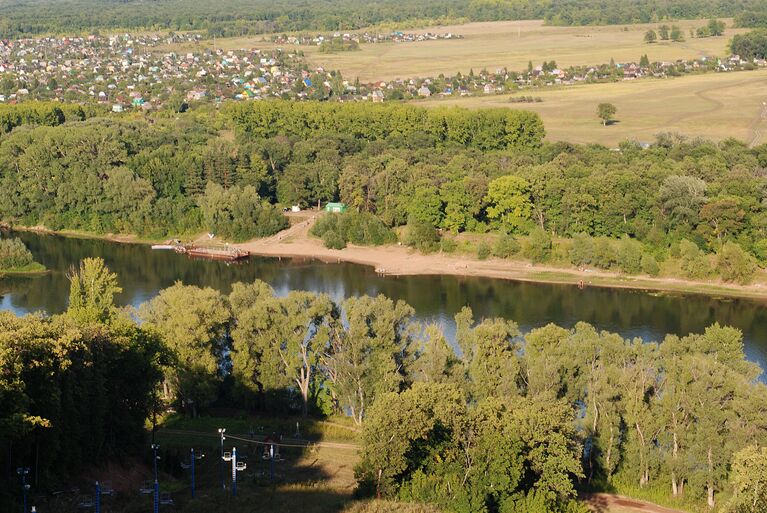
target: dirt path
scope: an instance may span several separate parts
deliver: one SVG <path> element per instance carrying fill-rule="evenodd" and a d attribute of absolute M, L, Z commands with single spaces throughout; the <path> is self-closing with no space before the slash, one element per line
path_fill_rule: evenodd
<path fill-rule="evenodd" d="M 767 102 L 763 102 L 760 114 L 755 121 L 752 126 L 752 138 L 749 145 L 750 148 L 757 146 L 760 142 L 763 136 L 763 131 L 761 127 L 767 119 Z"/>
<path fill-rule="evenodd" d="M 598 493 L 589 495 L 584 498 L 584 502 L 596 513 L 626 512 L 647 513 L 683 513 L 682 511 L 663 507 L 655 504 L 639 500 L 611 494 Z"/>
<path fill-rule="evenodd" d="M 697 293 L 713 295 L 767 299 L 767 288 L 763 283 L 744 286 L 714 282 L 700 282 L 670 278 L 654 278 L 647 276 L 627 276 L 613 272 L 588 269 L 561 268 L 541 265 L 533 265 L 528 262 L 493 258 L 482 261 L 463 255 L 448 255 L 440 253 L 424 255 L 404 246 L 392 245 L 377 247 L 350 246 L 342 250 L 326 249 L 320 240 L 309 235 L 309 230 L 320 213 L 269 238 L 252 240 L 235 246 L 257 256 L 312 258 L 331 263 L 346 262 L 370 266 L 379 274 L 395 276 L 408 275 L 443 275 L 476 276 L 534 282 L 572 284 L 582 287 L 596 286 Z"/>

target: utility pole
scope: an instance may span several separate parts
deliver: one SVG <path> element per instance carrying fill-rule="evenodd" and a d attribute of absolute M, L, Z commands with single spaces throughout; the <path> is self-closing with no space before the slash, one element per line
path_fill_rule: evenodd
<path fill-rule="evenodd" d="M 222 487 L 225 491 L 224 472 L 224 442 L 225 438 L 224 434 L 226 430 L 225 428 L 218 428 L 218 432 L 220 435 L 220 475 Z"/>
<path fill-rule="evenodd" d="M 27 493 L 30 487 L 30 485 L 26 483 L 27 477 L 31 469 L 27 467 L 19 467 L 16 471 L 21 478 L 22 489 L 23 501 L 23 513 L 27 513 Z"/>

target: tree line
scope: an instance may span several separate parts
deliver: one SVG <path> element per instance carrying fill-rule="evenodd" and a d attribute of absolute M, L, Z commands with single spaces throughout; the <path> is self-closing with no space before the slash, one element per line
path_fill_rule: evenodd
<path fill-rule="evenodd" d="M 738 55 L 744 59 L 763 59 L 767 58 L 767 28 L 760 28 L 744 34 L 736 34 L 732 39 L 730 43 L 730 49 L 732 53 Z"/>
<path fill-rule="evenodd" d="M 104 4 L 88 0 L 73 0 L 63 3 L 52 3 L 39 0 L 28 2 L 6 0 L 1 3 L 5 16 L 0 21 L 0 32 L 6 37 L 26 37 L 37 34 L 85 32 L 127 29 L 186 31 L 204 31 L 211 37 L 239 36 L 279 32 L 352 30 L 378 25 L 400 27 L 458 23 L 466 21 L 486 21 L 543 19 L 553 25 L 586 25 L 648 23 L 666 19 L 687 19 L 736 16 L 741 26 L 749 26 L 764 17 L 764 5 L 757 0 L 740 0 L 736 2 L 720 0 L 676 0 L 669 2 L 654 0 L 636 2 L 581 0 L 553 3 L 543 1 L 501 0 L 426 0 L 415 3 L 398 0 L 387 0 L 372 6 L 364 6 L 350 0 L 334 0 L 317 4 L 298 4 L 284 0 L 278 2 L 231 0 L 218 4 L 203 3 L 186 0 L 165 0 L 146 5 L 132 1 Z"/>
<path fill-rule="evenodd" d="M 437 326 L 415 322 L 410 305 L 383 297 L 359 296 L 336 303 L 326 295 L 296 290 L 279 297 L 265 282 L 236 283 L 229 294 L 177 283 L 131 313 L 113 306 L 119 279 L 98 259 L 87 259 L 69 273 L 71 284 L 69 310 L 58 317 L 0 315 L 0 427 L 9 444 L 6 465 L 19 465 L 38 457 L 39 480 L 52 484 L 98 459 L 129 453 L 143 440 L 143 422 L 163 403 L 195 417 L 215 404 L 274 413 L 301 412 L 305 415 L 348 415 L 362 427 L 362 458 L 357 470 L 360 493 L 433 503 L 454 512 L 580 512 L 583 508 L 573 501 L 577 490 L 613 490 L 685 504 L 730 504 L 733 511 L 747 511 L 755 496 L 748 484 L 760 479 L 752 470 L 764 464 L 767 388 L 757 380 L 761 369 L 745 359 L 741 332 L 715 324 L 699 334 L 669 335 L 657 343 L 625 338 L 580 322 L 570 329 L 551 324 L 523 334 L 512 320 L 476 319 L 468 306 L 455 315 L 455 340 L 449 340 Z M 767 506 L 759 494 L 756 506 Z"/>
<path fill-rule="evenodd" d="M 330 238 L 335 248 L 352 243 L 381 244 L 392 240 L 391 228 L 406 227 L 402 240 L 426 251 L 450 251 L 454 235 L 463 232 L 502 234 L 498 255 L 520 254 L 533 261 L 637 270 L 619 255 L 625 250 L 648 264 L 639 269 L 651 275 L 656 263 L 671 274 L 699 279 L 716 272 L 732 281 L 748 281 L 757 264 L 767 264 L 766 210 L 762 200 L 766 186 L 767 144 L 753 148 L 732 138 L 718 143 L 662 133 L 649 146 L 626 140 L 615 152 L 602 146 L 544 142 L 542 122 L 535 114 L 500 110 L 424 109 L 407 105 L 337 104 L 274 101 L 231 105 L 223 112 L 200 109 L 171 118 L 158 114 L 141 120 L 125 116 L 97 117 L 46 127 L 45 116 L 0 136 L 0 212 L 5 223 L 102 233 L 125 232 L 162 238 L 208 230 L 234 241 L 273 234 L 287 225 L 275 205 L 310 207 L 340 200 L 361 215 L 330 226 L 318 226 L 313 233 Z M 221 130 L 232 127 L 234 138 Z"/>
<path fill-rule="evenodd" d="M 573 501 L 576 490 L 615 488 L 655 497 L 715 506 L 720 496 L 733 501 L 734 482 L 745 477 L 731 469 L 733 460 L 765 441 L 767 390 L 757 379 L 761 369 L 745 360 L 741 332 L 714 324 L 701 334 L 669 335 L 656 344 L 599 331 L 584 322 L 568 329 L 553 324 L 522 334 L 512 320 L 475 318 L 469 307 L 456 314 L 456 339 L 450 342 L 437 326 L 415 323 L 410 305 L 383 297 L 360 296 L 335 303 L 327 295 L 296 291 L 280 297 L 264 282 L 236 283 L 227 297 L 213 290 L 175 284 L 138 309 L 143 326 L 162 335 L 176 362 L 165 374 L 165 398 L 192 416 L 219 400 L 243 407 L 352 417 L 362 428 L 362 460 L 357 470 L 360 492 L 438 504 L 450 511 L 581 511 Z"/>
<path fill-rule="evenodd" d="M 32 467 L 28 482 L 37 489 L 52 490 L 67 483 L 69 479 L 101 463 L 138 454 L 145 441 L 145 423 L 154 409 L 154 396 L 169 355 L 160 337 L 140 327 L 126 314 L 113 307 L 111 298 L 120 290 L 114 277 L 104 269 L 103 262 L 85 261 L 69 275 L 72 289 L 69 311 L 64 315 L 49 317 L 37 314 L 19 318 L 10 312 L 0 312 L 0 439 L 4 448 L 0 459 L 0 508 L 10 511 L 17 498 L 18 484 L 17 467 Z"/>

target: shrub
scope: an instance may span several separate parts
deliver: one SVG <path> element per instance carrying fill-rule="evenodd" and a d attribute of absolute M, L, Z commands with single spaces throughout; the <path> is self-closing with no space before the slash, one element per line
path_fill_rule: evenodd
<path fill-rule="evenodd" d="M 327 231 L 322 235 L 322 239 L 326 248 L 333 249 L 344 249 L 346 246 L 346 242 L 336 231 L 331 229 Z"/>
<path fill-rule="evenodd" d="M 13 239 L 4 239 L 0 240 L 0 269 L 8 270 L 15 269 L 22 269 L 34 263 L 33 257 L 31 253 L 20 239 L 15 238 Z"/>
<path fill-rule="evenodd" d="M 491 254 L 491 246 L 485 241 L 481 241 L 477 248 L 477 255 L 478 259 L 482 260 L 486 260 Z"/>
<path fill-rule="evenodd" d="M 552 240 L 550 234 L 546 231 L 537 227 L 536 229 L 532 230 L 523 247 L 523 255 L 534 263 L 539 263 L 547 261 L 550 258 L 552 250 Z"/>
<path fill-rule="evenodd" d="M 498 238 L 493 246 L 492 251 L 493 256 L 500 258 L 508 258 L 518 253 L 521 249 L 519 242 L 512 235 L 503 235 Z"/>
<path fill-rule="evenodd" d="M 660 272 L 660 267 L 658 262 L 652 254 L 646 253 L 642 256 L 641 265 L 642 271 L 646 274 L 650 276 L 657 276 Z"/>
<path fill-rule="evenodd" d="M 617 257 L 610 240 L 605 237 L 600 237 L 595 240 L 594 251 L 593 264 L 598 267 L 604 269 L 609 269 L 617 262 Z"/>
<path fill-rule="evenodd" d="M 405 244 L 413 247 L 423 253 L 431 253 L 438 250 L 440 239 L 435 227 L 427 223 L 411 220 L 408 224 L 405 239 Z"/>
<path fill-rule="evenodd" d="M 585 233 L 578 233 L 573 237 L 571 247 L 569 251 L 569 258 L 571 263 L 576 266 L 582 266 L 590 264 L 593 261 L 594 251 L 593 239 Z"/>
<path fill-rule="evenodd" d="M 457 250 L 458 244 L 454 239 L 450 238 L 442 238 L 440 241 L 440 250 L 444 253 L 453 253 Z"/>
<path fill-rule="evenodd" d="M 375 216 L 369 213 L 348 212 L 341 214 L 328 214 L 319 218 L 309 232 L 313 235 L 325 239 L 325 234 L 330 231 L 335 232 L 335 236 L 343 240 L 343 248 L 348 243 L 359 245 L 380 245 L 394 242 L 396 238 L 395 234 L 388 228 Z"/>
<path fill-rule="evenodd" d="M 642 245 L 637 241 L 626 236 L 624 236 L 621 240 L 618 248 L 617 257 L 618 264 L 623 272 L 629 274 L 638 274 L 642 268 Z"/>
<path fill-rule="evenodd" d="M 735 243 L 731 242 L 726 242 L 722 247 L 717 254 L 717 269 L 721 276 L 726 281 L 732 281 L 741 284 L 748 284 L 752 279 L 757 267 L 754 258 Z"/>
<path fill-rule="evenodd" d="M 702 278 L 711 274 L 711 267 L 707 257 L 699 247 L 694 243 L 684 238 L 679 244 L 679 250 L 680 266 L 685 276 L 693 279 Z"/>

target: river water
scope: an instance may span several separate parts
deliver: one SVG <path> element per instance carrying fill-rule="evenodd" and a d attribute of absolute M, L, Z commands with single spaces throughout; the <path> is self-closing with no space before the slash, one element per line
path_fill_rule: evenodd
<path fill-rule="evenodd" d="M 453 315 L 467 304 L 473 309 L 476 318 L 502 317 L 516 321 L 523 332 L 550 323 L 569 327 L 580 321 L 589 322 L 598 328 L 649 341 L 659 341 L 668 333 L 681 335 L 701 331 L 714 322 L 739 328 L 743 331 L 747 357 L 766 368 L 767 362 L 767 304 L 762 301 L 591 287 L 581 290 L 571 285 L 537 284 L 479 277 L 432 276 L 381 277 L 372 268 L 353 264 L 328 264 L 317 261 L 253 257 L 239 264 L 193 259 L 167 251 L 153 251 L 147 246 L 19 232 L 12 234 L 23 240 L 36 259 L 53 272 L 39 277 L 13 277 L 0 280 L 0 308 L 22 314 L 38 311 L 57 314 L 65 309 L 68 295 L 67 271 L 85 257 L 102 257 L 112 271 L 117 272 L 123 292 L 116 298 L 120 304 L 138 306 L 178 280 L 186 284 L 215 288 L 227 294 L 233 283 L 260 279 L 268 283 L 281 295 L 296 289 L 327 293 L 336 301 L 352 296 L 383 294 L 393 299 L 402 299 L 413 307 L 419 320 L 434 322 L 441 326 L 450 339 L 454 333 Z"/>

